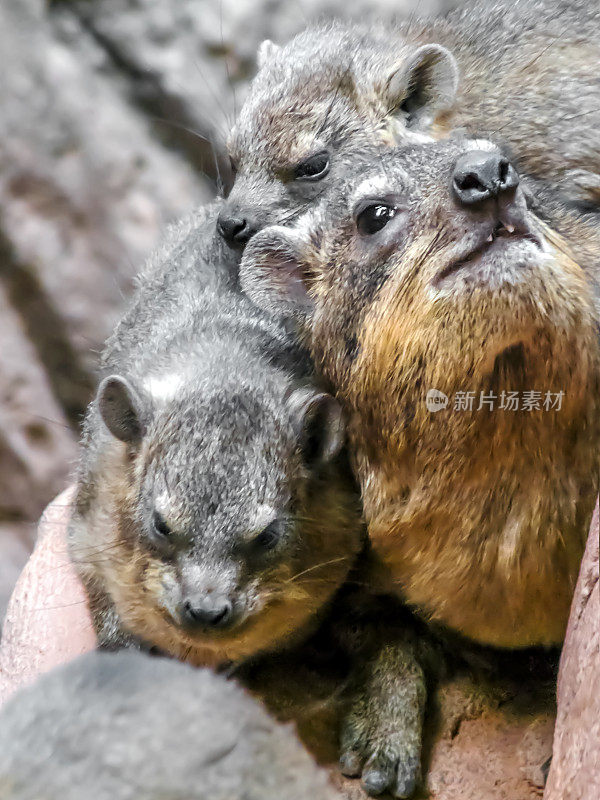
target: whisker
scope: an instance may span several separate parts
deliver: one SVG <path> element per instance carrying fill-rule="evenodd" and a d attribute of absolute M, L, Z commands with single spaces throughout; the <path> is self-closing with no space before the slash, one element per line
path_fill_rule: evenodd
<path fill-rule="evenodd" d="M 87 600 L 81 600 L 75 602 L 56 606 L 40 607 L 41 608 L 32 609 L 33 612 L 46 611 L 55 610 L 59 610 L 70 607 L 87 604 Z"/>
<path fill-rule="evenodd" d="M 336 87 L 336 89 L 329 103 L 323 120 L 319 128 L 312 139 L 317 140 L 322 133 L 326 126 L 331 112 L 336 101 L 344 81 L 350 72 L 353 65 L 353 60 L 351 59 L 349 64 L 345 71 L 340 78 Z"/>
<path fill-rule="evenodd" d="M 227 78 L 232 93 L 234 112 L 234 121 L 237 117 L 237 104 L 235 87 L 232 81 L 228 63 L 227 55 L 225 54 L 224 57 L 224 61 Z M 226 49 L 224 44 L 223 27 L 223 0 L 220 0 L 220 34 L 222 50 L 226 54 Z"/>
<path fill-rule="evenodd" d="M 296 574 L 284 582 L 286 584 L 290 583 L 294 581 L 300 577 L 322 567 L 348 560 L 350 558 L 347 556 L 343 556 L 338 558 L 323 562 L 312 566 Z"/>
<path fill-rule="evenodd" d="M 231 121 L 214 88 L 203 72 L 197 59 L 194 59 L 194 64 L 205 85 L 208 89 L 214 101 L 221 112 L 226 124 L 228 130 L 231 128 Z M 224 139 L 223 132 L 219 129 L 220 136 Z M 218 126 L 214 125 L 217 129 Z"/>

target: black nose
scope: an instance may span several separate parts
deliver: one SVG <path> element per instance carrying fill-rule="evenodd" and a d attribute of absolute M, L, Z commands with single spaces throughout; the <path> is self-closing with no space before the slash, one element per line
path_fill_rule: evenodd
<path fill-rule="evenodd" d="M 231 620 L 232 616 L 232 605 L 230 601 L 223 597 L 215 597 L 209 595 L 201 598 L 189 598 L 183 601 L 182 608 L 182 618 L 185 625 L 192 628 L 223 628 L 227 626 Z"/>
<path fill-rule="evenodd" d="M 472 151 L 460 157 L 456 164 L 453 175 L 452 184 L 455 196 L 463 205 L 472 206 L 482 203 L 490 198 L 496 198 L 505 193 L 513 192 L 519 186 L 519 178 L 516 171 L 508 159 L 497 153 L 482 151 Z"/>
<path fill-rule="evenodd" d="M 240 248 L 245 246 L 250 239 L 258 230 L 258 223 L 249 215 L 245 215 L 237 213 L 230 213 L 224 208 L 219 215 L 217 222 L 217 227 L 220 234 L 230 247 Z"/>

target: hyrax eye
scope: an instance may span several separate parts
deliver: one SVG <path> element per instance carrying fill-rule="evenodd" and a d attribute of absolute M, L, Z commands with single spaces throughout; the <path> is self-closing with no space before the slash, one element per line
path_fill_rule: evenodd
<path fill-rule="evenodd" d="M 258 552 L 266 552 L 275 548 L 281 539 L 283 531 L 283 527 L 280 521 L 274 520 L 259 533 L 254 537 L 251 544 L 253 549 Z"/>
<path fill-rule="evenodd" d="M 391 205 L 380 203 L 373 203 L 363 208 L 356 216 L 356 225 L 358 232 L 362 235 L 372 235 L 383 229 L 394 217 L 397 212 L 397 208 Z"/>
<path fill-rule="evenodd" d="M 171 535 L 172 531 L 162 516 L 158 511 L 154 511 L 152 521 L 154 530 L 159 536 L 163 538 L 167 538 Z"/>
<path fill-rule="evenodd" d="M 296 165 L 294 169 L 294 176 L 295 180 L 316 181 L 323 179 L 329 171 L 330 167 L 330 160 L 329 155 L 325 150 L 309 157 Z"/>

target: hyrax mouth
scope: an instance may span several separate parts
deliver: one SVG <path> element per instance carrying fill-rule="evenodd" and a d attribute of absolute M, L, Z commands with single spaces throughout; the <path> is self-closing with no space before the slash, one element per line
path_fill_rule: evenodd
<path fill-rule="evenodd" d="M 494 266 L 494 256 L 505 255 L 511 258 L 517 258 L 531 248 L 526 245 L 533 245 L 541 251 L 542 243 L 539 237 L 524 222 L 517 225 L 499 220 L 493 227 L 479 236 L 474 247 L 471 245 L 467 251 L 460 254 L 458 258 L 454 259 L 436 275 L 435 284 L 438 284 L 450 275 L 463 269 L 479 265 Z"/>

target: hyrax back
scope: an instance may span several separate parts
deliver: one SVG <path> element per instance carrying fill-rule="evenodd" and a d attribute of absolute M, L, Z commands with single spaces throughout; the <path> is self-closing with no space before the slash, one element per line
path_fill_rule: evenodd
<path fill-rule="evenodd" d="M 577 264 L 567 243 L 528 210 L 514 168 L 492 145 L 481 141 L 451 141 L 408 146 L 375 155 L 355 171 L 297 229 L 269 228 L 257 235 L 246 249 L 241 269 L 243 286 L 260 302 L 305 320 L 315 360 L 350 412 L 349 435 L 371 540 L 385 567 L 383 578 L 427 617 L 482 643 L 508 647 L 559 643 L 563 637 L 573 590 L 597 492 L 600 366 L 597 311 L 592 292 L 599 271 L 600 233 L 583 218 L 570 223 L 588 239 L 577 255 L 591 260 Z M 446 395 L 448 404 L 432 414 L 426 400 L 431 389 Z M 516 410 L 510 394 L 514 392 L 521 404 Z M 300 283 L 306 290 L 298 303 Z"/>
<path fill-rule="evenodd" d="M 221 259 L 213 214 L 186 234 L 198 242 L 194 248 L 175 230 L 171 255 L 146 269 L 130 309 L 109 342 L 103 361 L 103 381 L 87 415 L 75 511 L 70 529 L 71 553 L 87 588 L 101 646 L 112 647 L 132 643 L 148 645 L 199 665 L 240 659 L 284 645 L 311 624 L 345 578 L 359 548 L 361 537 L 358 504 L 343 454 L 344 432 L 339 404 L 315 385 L 308 356 L 288 327 L 256 308 L 232 284 Z"/>
<path fill-rule="evenodd" d="M 244 232 L 238 231 L 232 243 L 241 245 L 266 224 L 291 221 L 357 162 L 365 147 L 444 136 L 453 129 L 464 128 L 472 135 L 508 142 L 520 172 L 543 180 L 576 204 L 600 207 L 600 83 L 596 72 L 600 57 L 600 7 L 585 0 L 508 0 L 501 2 L 471 4 L 443 20 L 421 21 L 392 25 L 335 22 L 309 28 L 283 47 L 266 44 L 259 53 L 260 69 L 230 137 L 229 149 L 239 174 L 222 216 L 245 220 Z"/>
<path fill-rule="evenodd" d="M 278 800 L 283 797 L 293 800 L 333 799 L 339 796 L 288 727 L 277 723 L 239 687 L 206 670 L 196 670 L 175 661 L 128 652 L 115 654 L 91 653 L 42 677 L 36 684 L 19 692 L 0 713 L 0 800 L 164 800 Z"/>

